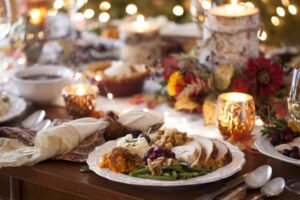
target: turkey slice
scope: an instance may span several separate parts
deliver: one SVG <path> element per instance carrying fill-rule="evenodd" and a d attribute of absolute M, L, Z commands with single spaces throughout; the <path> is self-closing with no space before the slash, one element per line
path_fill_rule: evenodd
<path fill-rule="evenodd" d="M 192 141 L 186 144 L 181 146 L 177 146 L 172 148 L 172 151 L 175 155 L 178 160 L 186 162 L 190 164 L 194 162 L 199 156 L 201 153 L 201 149 L 199 145 L 196 141 Z"/>
<path fill-rule="evenodd" d="M 202 167 L 208 168 L 212 167 L 213 163 L 216 158 L 218 154 L 218 150 L 216 146 L 211 139 L 206 138 L 202 137 L 202 138 L 197 139 L 197 143 L 198 141 L 199 143 L 204 151 L 205 151 L 205 156 L 206 154 Z"/>
<path fill-rule="evenodd" d="M 231 162 L 232 159 L 230 151 L 224 143 L 218 140 L 215 140 L 213 141 L 216 146 L 218 150 L 218 153 L 215 161 L 214 168 L 220 168 L 226 165 Z"/>

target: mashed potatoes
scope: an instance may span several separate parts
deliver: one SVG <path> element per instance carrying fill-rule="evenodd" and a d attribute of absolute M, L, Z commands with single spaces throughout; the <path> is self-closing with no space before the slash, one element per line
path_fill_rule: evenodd
<path fill-rule="evenodd" d="M 132 138 L 134 137 L 130 134 L 127 135 L 121 138 L 117 141 L 117 146 L 119 147 L 123 147 L 127 148 L 130 152 L 130 153 L 139 155 L 142 159 L 143 158 L 145 154 L 150 148 L 150 147 L 147 141 L 144 137 Z"/>

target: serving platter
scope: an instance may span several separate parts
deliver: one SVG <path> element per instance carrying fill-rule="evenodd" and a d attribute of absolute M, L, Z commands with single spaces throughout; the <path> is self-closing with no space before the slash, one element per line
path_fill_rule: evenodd
<path fill-rule="evenodd" d="M 0 123 L 3 123 L 8 121 L 20 115 L 25 111 L 26 107 L 26 103 L 24 99 L 13 95 L 8 95 L 10 101 L 9 103 L 9 107 L 7 112 L 1 116 L 0 117 Z"/>
<path fill-rule="evenodd" d="M 300 160 L 298 160 L 285 156 L 278 152 L 270 142 L 267 136 L 261 136 L 256 139 L 255 145 L 259 152 L 265 155 L 273 158 L 279 160 L 292 164 L 298 166 L 300 166 Z"/>
<path fill-rule="evenodd" d="M 230 151 L 232 155 L 232 162 L 225 166 L 217 170 L 203 176 L 199 176 L 194 178 L 183 180 L 170 181 L 154 180 L 139 178 L 132 177 L 125 174 L 112 172 L 111 170 L 107 169 L 101 169 L 98 165 L 102 158 L 103 154 L 104 154 L 112 150 L 116 145 L 116 140 L 112 140 L 114 141 L 109 141 L 102 145 L 98 147 L 92 152 L 88 155 L 87 163 L 90 169 L 100 176 L 109 180 L 130 185 L 147 186 L 171 187 L 176 186 L 184 186 L 202 184 L 209 183 L 221 180 L 231 176 L 241 170 L 246 161 L 243 153 L 238 148 L 225 141 L 221 141 L 226 145 Z M 190 135 L 195 140 L 201 140 L 202 136 Z"/>

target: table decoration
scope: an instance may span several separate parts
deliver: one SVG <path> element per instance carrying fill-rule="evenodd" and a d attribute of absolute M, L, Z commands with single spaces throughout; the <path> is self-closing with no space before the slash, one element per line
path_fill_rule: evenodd
<path fill-rule="evenodd" d="M 162 77 L 160 94 L 166 97 L 170 105 L 177 110 L 202 113 L 204 118 L 205 124 L 215 124 L 215 117 L 216 101 L 219 94 L 225 92 L 238 92 L 247 93 L 254 97 L 256 112 L 264 122 L 267 122 L 269 117 L 277 115 L 283 117 L 287 114 L 287 109 L 285 99 L 288 95 L 289 79 L 290 72 L 289 68 L 280 65 L 272 60 L 261 56 L 257 58 L 249 58 L 245 66 L 236 70 L 232 64 L 224 64 L 216 66 L 212 69 L 200 63 L 195 52 L 187 54 L 176 55 L 171 57 L 165 57 L 160 64 L 161 73 L 159 73 L 159 77 Z"/>
<path fill-rule="evenodd" d="M 98 91 L 98 89 L 94 86 L 87 84 L 82 84 L 77 84 L 65 86 L 62 91 L 62 95 L 64 99 L 67 111 L 74 118 L 78 118 L 88 116 L 90 115 L 92 111 L 94 111 L 96 103 L 96 99 Z"/>
<path fill-rule="evenodd" d="M 255 106 L 253 97 L 247 94 L 234 92 L 226 93 L 220 94 L 217 101 L 216 110 L 216 124 L 218 128 L 224 139 L 230 139 L 236 141 L 248 140 L 252 131 L 254 127 L 255 121 Z"/>
<path fill-rule="evenodd" d="M 257 57 L 259 52 L 258 46 L 259 42 L 257 36 L 257 32 L 260 25 L 259 12 L 258 8 L 249 7 L 244 4 L 238 4 L 238 0 L 232 0 L 230 4 L 221 5 L 207 10 L 205 21 L 203 27 L 203 34 L 204 44 L 201 48 L 199 58 L 201 62 L 213 68 L 217 64 L 233 64 L 237 67 L 242 67 L 250 57 Z"/>
<path fill-rule="evenodd" d="M 159 58 L 160 54 L 159 41 L 160 41 L 159 32 L 159 27 L 155 24 L 148 22 L 150 21 L 145 21 L 144 15 L 138 15 L 136 21 L 124 23 L 120 28 L 120 35 L 121 45 L 120 54 L 120 58 L 126 62 L 134 64 L 146 64 L 144 63 L 150 64 L 158 58 Z"/>

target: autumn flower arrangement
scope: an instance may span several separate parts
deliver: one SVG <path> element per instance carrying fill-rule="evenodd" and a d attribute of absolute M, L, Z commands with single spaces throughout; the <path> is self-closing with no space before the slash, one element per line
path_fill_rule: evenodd
<path fill-rule="evenodd" d="M 162 93 L 166 95 L 169 103 L 176 109 L 191 112 L 197 112 L 202 113 L 206 124 L 210 124 L 214 123 L 214 116 L 215 104 L 217 97 L 220 93 L 232 91 L 251 94 L 255 100 L 257 113 L 263 120 L 267 120 L 270 115 L 278 115 L 282 117 L 286 115 L 286 97 L 288 96 L 289 80 L 289 73 L 281 66 L 277 63 L 262 56 L 255 58 L 250 58 L 245 66 L 241 68 L 236 68 L 231 64 L 215 66 L 212 70 L 199 63 L 197 57 L 192 54 L 187 55 L 178 55 L 164 58 L 161 65 L 163 70 Z"/>

